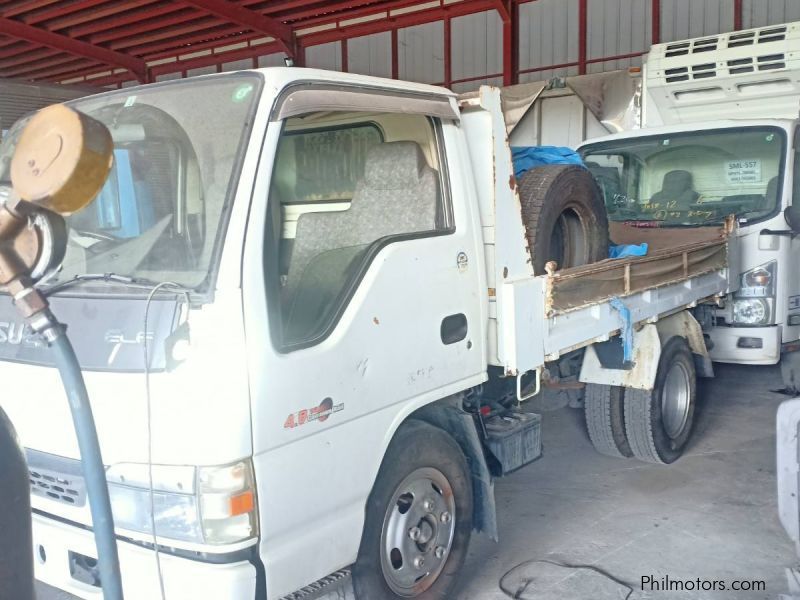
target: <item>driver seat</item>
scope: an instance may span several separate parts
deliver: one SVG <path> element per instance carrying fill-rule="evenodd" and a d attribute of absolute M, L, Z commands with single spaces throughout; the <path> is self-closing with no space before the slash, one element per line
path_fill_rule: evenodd
<path fill-rule="evenodd" d="M 684 170 L 674 170 L 666 173 L 663 179 L 661 190 L 652 196 L 651 203 L 659 205 L 658 208 L 665 209 L 667 202 L 676 202 L 675 207 L 679 210 L 686 210 L 699 199 L 699 194 L 693 190 L 693 182 L 691 173 Z"/>

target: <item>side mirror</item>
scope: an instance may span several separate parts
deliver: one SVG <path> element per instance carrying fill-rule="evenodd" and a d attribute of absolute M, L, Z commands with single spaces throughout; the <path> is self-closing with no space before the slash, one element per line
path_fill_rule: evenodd
<path fill-rule="evenodd" d="M 796 233 L 800 233 L 800 210 L 797 206 L 791 205 L 784 210 L 784 217 L 791 230 Z"/>

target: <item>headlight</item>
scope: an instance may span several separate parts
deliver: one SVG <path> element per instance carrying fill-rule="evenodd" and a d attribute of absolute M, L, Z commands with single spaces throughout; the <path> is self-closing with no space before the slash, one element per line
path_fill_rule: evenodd
<path fill-rule="evenodd" d="M 151 522 L 155 522 L 156 534 L 160 537 L 196 543 L 215 545 L 235 543 L 254 537 L 257 533 L 255 487 L 251 461 L 241 461 L 230 465 L 219 467 L 204 467 L 152 465 L 153 493 L 153 510 L 151 514 L 148 466 L 144 464 L 123 463 L 112 466 L 106 471 L 115 527 L 148 534 L 152 533 Z"/>
<path fill-rule="evenodd" d="M 775 283 L 777 267 L 776 260 L 765 264 L 745 272 L 741 275 L 740 284 L 740 288 L 734 296 L 752 298 L 756 297 L 763 298 L 770 298 L 774 297 Z"/>
<path fill-rule="evenodd" d="M 770 319 L 770 313 L 769 306 L 766 300 L 759 298 L 750 298 L 748 299 L 735 299 L 733 305 L 733 319 L 735 323 L 746 325 L 760 325 L 767 324 Z"/>

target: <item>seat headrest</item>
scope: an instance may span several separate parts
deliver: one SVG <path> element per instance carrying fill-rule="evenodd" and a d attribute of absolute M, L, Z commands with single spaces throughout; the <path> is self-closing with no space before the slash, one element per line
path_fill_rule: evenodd
<path fill-rule="evenodd" d="M 364 176 L 366 184 L 372 189 L 402 189 L 411 186 L 415 186 L 419 183 L 423 170 L 427 165 L 422 149 L 416 142 L 408 141 L 380 143 L 370 149 L 366 159 Z"/>
<path fill-rule="evenodd" d="M 779 178 L 777 176 L 770 179 L 767 186 L 765 193 L 765 199 L 768 201 L 777 199 L 777 195 L 778 185 Z"/>
<path fill-rule="evenodd" d="M 673 194 L 680 194 L 692 188 L 692 175 L 688 171 L 682 170 L 674 170 L 665 174 L 662 186 L 662 191 Z"/>

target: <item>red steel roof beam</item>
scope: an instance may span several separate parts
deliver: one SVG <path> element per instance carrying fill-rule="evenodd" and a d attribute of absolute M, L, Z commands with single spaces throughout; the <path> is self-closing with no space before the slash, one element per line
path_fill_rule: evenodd
<path fill-rule="evenodd" d="M 63 65 L 56 67 L 51 67 L 47 69 L 40 68 L 18 75 L 19 78 L 39 79 L 58 76 L 62 73 L 79 71 L 84 72 L 95 69 L 97 63 L 91 63 L 81 59 L 76 59 L 71 65 Z"/>
<path fill-rule="evenodd" d="M 45 7 L 51 4 L 58 2 L 60 0 L 27 0 L 29 1 L 18 2 L 14 2 L 12 7 L 4 8 L 0 8 L 0 15 L 7 18 L 19 15 L 23 13 Z"/>
<path fill-rule="evenodd" d="M 151 4 L 154 0 L 132 0 L 124 2 L 117 0 L 113 0 L 108 6 L 85 12 L 83 11 L 47 23 L 47 28 L 51 30 L 58 30 L 74 26 L 83 24 Z"/>
<path fill-rule="evenodd" d="M 222 29 L 216 29 L 212 31 L 205 31 L 193 36 L 184 36 L 164 42 L 156 43 L 149 43 L 130 48 L 127 50 L 140 56 L 147 56 L 149 60 L 151 54 L 169 49 L 173 50 L 172 54 L 181 54 L 193 52 L 196 48 L 195 44 L 206 42 L 215 42 L 213 46 L 225 45 L 242 41 L 236 34 L 240 32 L 240 26 L 232 26 Z"/>
<path fill-rule="evenodd" d="M 66 33 L 72 37 L 80 37 L 101 32 L 113 36 L 118 32 L 124 36 L 120 28 L 138 23 L 141 28 L 163 26 L 167 15 L 180 12 L 185 15 L 184 20 L 188 20 L 199 16 L 196 10 L 179 4 L 167 4 L 163 6 L 138 9 L 82 25 L 75 26 L 67 29 Z M 88 40 L 94 44 L 93 37 Z M 170 17 L 170 21 L 176 17 Z"/>
<path fill-rule="evenodd" d="M 494 8 L 494 3 L 489 0 L 465 0 L 461 2 L 447 5 L 447 8 L 434 8 L 395 16 L 387 19 L 372 21 L 367 23 L 337 28 L 298 37 L 301 44 L 305 47 L 387 31 L 397 28 L 405 28 L 441 20 L 447 17 L 456 17 L 490 10 Z"/>
<path fill-rule="evenodd" d="M 36 44 L 99 62 L 106 63 L 115 67 L 120 67 L 128 69 L 141 81 L 145 81 L 147 77 L 147 70 L 146 63 L 142 60 L 132 56 L 90 44 L 38 28 L 10 19 L 2 17 L 0 21 L 0 30 L 3 34 Z"/>
<path fill-rule="evenodd" d="M 86 11 L 109 0 L 81 0 L 81 2 L 70 3 L 62 2 L 55 7 L 22 15 L 21 20 L 27 24 L 31 25 L 65 16 L 66 15 L 80 11 Z"/>
<path fill-rule="evenodd" d="M 419 0 L 397 0 L 393 2 L 374 3 L 370 5 L 346 10 L 347 5 L 353 6 L 351 1 L 328 6 L 339 8 L 340 14 L 319 16 L 315 11 L 308 11 L 296 13 L 302 20 L 302 22 L 294 22 L 295 29 L 301 29 L 307 27 L 341 21 L 366 17 L 391 11 L 410 7 L 421 4 Z M 439 0 L 440 7 L 428 8 L 403 14 L 417 14 L 441 9 L 441 0 Z M 292 14 L 285 18 L 294 21 L 299 18 Z"/>
<path fill-rule="evenodd" d="M 8 58 L 42 49 L 40 46 L 26 42 L 21 42 L 14 45 L 10 45 L 1 49 L 0 50 L 0 59 Z"/>
<path fill-rule="evenodd" d="M 226 25 L 225 23 L 221 23 L 216 19 L 212 17 L 207 17 L 186 25 L 166 28 L 156 28 L 137 34 L 121 37 L 113 40 L 109 43 L 109 47 L 115 50 L 122 49 L 128 49 L 145 45 L 149 42 L 157 42 L 168 38 L 172 44 L 178 45 L 183 43 L 183 37 L 189 34 L 209 30 Z M 236 31 L 241 31 L 241 26 L 232 26 Z M 138 55 L 142 53 L 133 51 Z"/>
<path fill-rule="evenodd" d="M 89 37 L 88 41 L 92 43 L 110 42 L 112 48 L 119 44 L 123 47 L 125 42 L 132 41 L 138 41 L 138 36 L 162 33 L 170 27 L 169 31 L 176 31 L 180 34 L 189 33 L 207 28 L 211 26 L 225 24 L 215 18 L 203 15 L 193 10 L 191 14 L 180 14 L 154 21 L 141 22 L 119 29 L 96 34 Z M 162 39 L 166 34 L 156 39 Z"/>
<path fill-rule="evenodd" d="M 356 2 L 350 0 L 341 2 L 327 2 L 317 8 L 310 8 L 297 12 L 292 11 L 284 13 L 282 17 L 286 20 L 294 22 L 306 19 L 314 18 L 318 21 L 327 19 L 340 18 L 340 15 L 334 14 L 338 12 L 355 10 L 382 9 L 381 3 L 371 2 Z M 419 0 L 413 1 L 406 1 L 401 4 L 405 5 L 419 4 Z M 397 4 L 397 2 L 384 4 Z M 310 5 L 306 4 L 303 6 L 307 7 Z"/>
<path fill-rule="evenodd" d="M 72 68 L 70 65 L 77 62 L 85 62 L 85 60 L 69 55 L 59 55 L 56 57 L 41 61 L 37 61 L 7 68 L 0 68 L 0 73 L 7 77 L 19 77 L 43 70 L 51 70 L 55 67 L 62 71 L 65 67 Z"/>
<path fill-rule="evenodd" d="M 18 55 L 3 59 L 0 59 L 0 69 L 11 67 L 36 61 L 45 58 L 53 58 L 64 55 L 47 48 L 41 48 L 39 49 L 23 53 L 22 55 Z"/>
<path fill-rule="evenodd" d="M 141 56 L 148 62 L 163 58 L 174 57 L 179 54 L 188 54 L 210 49 L 212 50 L 231 43 L 246 42 L 264 36 L 254 33 L 249 33 L 230 38 L 229 42 L 226 40 L 215 39 L 192 43 L 191 45 L 176 49 L 175 47 L 168 49 L 145 54 Z M 257 57 L 272 52 L 260 50 L 272 44 L 259 44 L 254 46 L 249 46 L 254 52 Z M 282 52 L 282 50 L 275 50 L 275 52 Z"/>
<path fill-rule="evenodd" d="M 250 30 L 256 31 L 276 38 L 287 54 L 293 57 L 295 53 L 294 38 L 292 28 L 275 19 L 225 0 L 185 0 L 192 5 L 205 10 L 218 17 L 240 25 Z"/>
<path fill-rule="evenodd" d="M 271 15 L 280 13 L 287 14 L 291 11 L 297 8 L 310 8 L 317 5 L 317 15 L 324 11 L 329 2 L 325 1 L 310 2 L 307 0 L 289 0 L 282 2 L 271 1 L 266 3 L 261 2 L 259 6 L 252 8 L 262 13 Z M 369 0 L 362 2 L 353 2 L 351 0 L 350 4 L 357 5 L 363 5 L 369 3 Z"/>

